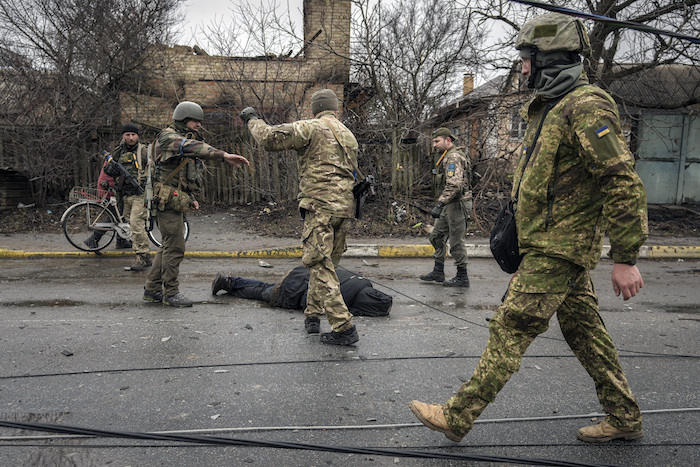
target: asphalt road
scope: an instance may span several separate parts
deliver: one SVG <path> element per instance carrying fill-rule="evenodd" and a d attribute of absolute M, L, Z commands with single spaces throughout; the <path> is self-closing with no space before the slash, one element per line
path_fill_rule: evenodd
<path fill-rule="evenodd" d="M 340 264 L 373 280 L 378 288 L 395 296 L 390 317 L 355 319 L 361 339 L 354 347 L 328 347 L 304 333 L 302 312 L 270 308 L 261 302 L 211 295 L 209 287 L 216 271 L 273 282 L 298 263 L 299 259 L 268 259 L 271 268 L 260 267 L 257 259 L 185 259 L 181 269 L 181 291 L 196 302 L 191 309 L 174 309 L 141 301 L 144 273 L 123 272 L 124 257 L 83 258 L 0 259 L 0 347 L 3 357 L 0 372 L 0 420 L 64 425 L 122 432 L 178 431 L 183 434 L 334 447 L 393 449 L 395 453 L 344 453 L 268 447 L 192 445 L 185 442 L 100 438 L 23 438 L 47 433 L 0 427 L 0 465 L 142 466 L 163 465 L 194 466 L 465 465 L 464 461 L 404 458 L 407 452 L 509 457 L 513 466 L 520 459 L 546 459 L 581 463 L 638 466 L 700 465 L 700 367 L 700 280 L 700 260 L 639 261 L 646 285 L 638 296 L 627 302 L 614 296 L 609 281 L 612 264 L 604 260 L 593 273 L 602 315 L 616 343 L 634 394 L 645 412 L 644 439 L 594 446 L 577 441 L 576 428 L 593 422 L 591 414 L 600 412 L 593 384 L 562 339 L 556 320 L 528 351 L 520 369 L 460 445 L 418 424 L 406 405 L 413 399 L 443 403 L 471 374 L 488 338 L 487 321 L 499 304 L 509 278 L 489 259 L 472 259 L 469 269 L 472 288 L 454 290 L 415 279 L 432 267 L 429 259 L 347 258 Z M 493 459 L 467 465 L 496 465 Z M 455 273 L 450 261 L 447 274 Z"/>

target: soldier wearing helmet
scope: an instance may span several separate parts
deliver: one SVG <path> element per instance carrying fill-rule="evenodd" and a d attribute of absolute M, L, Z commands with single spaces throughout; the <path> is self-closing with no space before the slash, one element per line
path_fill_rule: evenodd
<path fill-rule="evenodd" d="M 516 43 L 523 61 L 522 74 L 535 90 L 535 95 L 520 112 L 528 123 L 521 158 L 515 172 L 512 197 L 516 204 L 515 216 L 522 262 L 512 278 L 503 303 L 489 324 L 490 334 L 486 349 L 471 378 L 445 404 L 427 404 L 414 400 L 409 407 L 421 422 L 457 443 L 471 430 L 476 419 L 520 367 L 522 355 L 537 336 L 547 330 L 550 319 L 556 314 L 564 337 L 581 363 L 594 380 L 599 401 L 607 416 L 599 424 L 578 429 L 578 439 L 588 442 L 637 439 L 643 436 L 641 412 L 630 389 L 613 342 L 600 317 L 598 303 L 589 272 L 601 258 L 603 237 L 607 230 L 611 246 L 608 254 L 614 263 L 611 280 L 614 292 L 627 300 L 636 295 L 643 286 L 642 277 L 636 265 L 639 249 L 648 236 L 646 198 L 643 185 L 634 169 L 634 159 L 622 134 L 617 106 L 611 96 L 596 86 L 590 85 L 580 62 L 580 54 L 591 48 L 581 21 L 561 14 L 549 13 L 533 19 L 522 27 Z"/>
<path fill-rule="evenodd" d="M 250 163 L 247 159 L 239 155 L 228 153 L 204 143 L 199 131 L 205 115 L 200 105 L 184 100 L 175 107 L 172 118 L 173 122 L 160 132 L 154 144 L 154 203 L 157 199 L 157 221 L 162 237 L 162 246 L 156 254 L 145 285 L 143 299 L 152 302 L 161 302 L 165 305 L 177 307 L 190 307 L 194 303 L 179 292 L 179 265 L 184 257 L 185 249 L 183 214 L 191 208 L 196 209 L 200 208 L 195 196 L 201 189 L 203 174 L 203 160 L 224 161 L 239 168 Z"/>

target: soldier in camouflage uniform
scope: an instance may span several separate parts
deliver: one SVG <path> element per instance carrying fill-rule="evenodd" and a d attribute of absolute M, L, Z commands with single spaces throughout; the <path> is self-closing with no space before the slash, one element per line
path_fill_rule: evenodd
<path fill-rule="evenodd" d="M 343 300 L 335 267 L 346 248 L 346 235 L 349 222 L 354 216 L 354 200 L 352 191 L 354 183 L 354 169 L 357 165 L 358 144 L 353 134 L 337 118 L 338 100 L 333 90 L 325 89 L 315 92 L 311 99 L 311 108 L 314 118 L 281 125 L 271 126 L 259 119 L 254 109 L 249 107 L 243 110 L 240 115 L 253 136 L 264 149 L 272 151 L 296 150 L 299 156 L 300 178 L 298 199 L 304 222 L 302 237 L 303 243 L 303 263 L 309 270 L 310 275 L 308 288 L 305 327 L 308 334 L 320 333 L 320 316 L 326 315 L 332 330 L 320 336 L 321 343 L 338 345 L 352 345 L 360 339 L 352 320 L 352 316 Z"/>
<path fill-rule="evenodd" d="M 185 254 L 184 225 L 183 215 L 189 208 L 198 209 L 199 205 L 194 196 L 200 191 L 203 177 L 203 160 L 224 161 L 239 168 L 250 163 L 246 158 L 217 149 L 203 142 L 199 132 L 204 116 L 202 108 L 194 102 L 183 101 L 174 108 L 172 123 L 160 132 L 154 145 L 155 160 L 154 181 L 154 202 L 157 201 L 157 216 L 158 226 L 162 235 L 162 245 L 155 257 L 145 285 L 143 299 L 152 302 L 161 302 L 165 305 L 177 307 L 190 307 L 194 303 L 179 292 L 179 266 Z"/>
<path fill-rule="evenodd" d="M 429 428 L 443 433 L 451 440 L 459 442 L 473 426 L 474 422 L 520 366 L 522 356 L 535 337 L 547 330 L 550 318 L 556 314 L 565 339 L 595 383 L 598 398 L 606 417 L 599 424 L 578 429 L 578 439 L 588 442 L 604 442 L 616 439 L 635 439 L 643 436 L 641 412 L 629 387 L 614 344 L 603 323 L 589 272 L 597 263 L 601 255 L 603 236 L 607 229 L 611 245 L 610 256 L 613 261 L 612 283 L 615 293 L 627 300 L 636 295 L 643 285 L 642 277 L 635 264 L 639 250 L 648 235 L 645 191 L 622 133 L 616 104 L 606 92 L 588 83 L 578 54 L 588 52 L 589 42 L 581 21 L 568 16 L 552 13 L 535 18 L 522 27 L 516 45 L 523 59 L 522 73 L 536 90 L 535 96 L 521 111 L 529 124 L 524 140 L 524 147 L 535 144 L 526 168 L 523 156 L 516 172 L 515 188 L 522 177 L 516 213 L 520 252 L 525 254 L 519 269 L 513 276 L 505 300 L 490 323 L 489 341 L 473 375 L 445 404 L 427 404 L 417 401 L 410 402 L 411 411 Z M 544 116 L 544 105 L 562 99 Z M 539 123 L 544 124 L 536 144 L 533 140 Z"/>
<path fill-rule="evenodd" d="M 429 240 L 435 249 L 433 256 L 435 261 L 433 271 L 425 275 L 419 276 L 420 280 L 442 282 L 445 287 L 469 287 L 469 280 L 467 270 L 467 257 L 465 239 L 468 217 L 472 207 L 471 173 L 472 173 L 470 160 L 453 143 L 457 140 L 448 128 L 442 127 L 433 131 L 433 149 L 442 153 L 436 165 L 442 164 L 438 187 L 442 190 L 437 203 L 431 212 L 431 216 L 436 219 L 433 230 L 429 236 Z M 447 241 L 449 237 L 450 252 L 455 261 L 457 268 L 457 276 L 445 282 L 444 266 L 447 250 Z"/>
<path fill-rule="evenodd" d="M 141 271 L 152 265 L 147 234 L 145 228 L 147 213 L 144 205 L 143 194 L 138 194 L 137 189 L 122 179 L 115 182 L 122 199 L 123 205 L 123 216 L 129 223 L 132 236 L 132 244 L 137 260 L 130 266 L 130 270 L 136 272 Z M 126 123 L 122 129 L 122 141 L 112 154 L 113 159 L 121 164 L 134 178 L 142 187 L 145 181 L 145 176 L 146 146 L 139 141 L 139 130 L 137 126 L 131 123 Z"/>

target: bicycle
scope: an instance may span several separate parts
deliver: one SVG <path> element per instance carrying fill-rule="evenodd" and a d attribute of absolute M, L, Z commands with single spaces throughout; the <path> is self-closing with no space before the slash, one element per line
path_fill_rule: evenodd
<path fill-rule="evenodd" d="M 80 250 L 91 252 L 98 252 L 109 246 L 116 236 L 131 241 L 131 229 L 119 211 L 117 204 L 116 192 L 113 188 L 101 189 L 85 187 L 74 187 L 69 194 L 69 202 L 74 203 L 64 213 L 61 219 L 63 231 L 69 243 Z M 160 232 L 157 226 L 157 218 L 154 218 L 154 228 L 147 232 L 149 240 L 160 249 L 162 245 Z M 184 232 L 185 242 L 189 237 L 190 231 L 188 221 L 185 216 L 184 223 Z M 90 235 L 95 241 L 94 246 L 88 245 L 85 241 Z M 92 235 L 95 233 L 101 233 L 101 235 Z"/>

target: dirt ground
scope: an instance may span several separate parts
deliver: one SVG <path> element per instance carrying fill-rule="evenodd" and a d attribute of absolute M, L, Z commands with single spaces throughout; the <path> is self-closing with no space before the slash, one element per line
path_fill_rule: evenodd
<path fill-rule="evenodd" d="M 352 223 L 350 233 L 353 238 L 425 237 L 433 223 L 429 213 L 434 204 L 434 200 L 426 199 L 400 200 L 377 196 L 365 205 L 362 218 Z M 226 213 L 239 220 L 245 230 L 263 236 L 297 237 L 303 224 L 294 200 L 283 204 L 275 204 L 264 202 L 246 205 L 227 206 L 202 203 L 201 209 L 187 216 L 200 216 L 215 213 Z M 650 235 L 658 237 L 700 237 L 700 207 L 689 206 L 649 205 L 649 221 Z M 0 213 L 0 233 L 36 233 L 56 231 L 62 214 L 69 203 L 45 207 L 7 210 Z M 476 217 L 470 221 L 468 235 L 475 237 L 488 237 L 488 232 L 500 205 L 498 200 L 476 203 Z"/>

